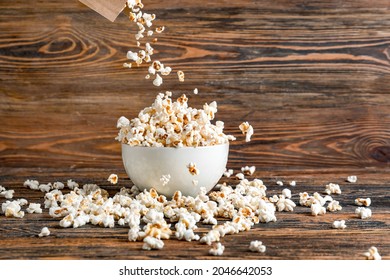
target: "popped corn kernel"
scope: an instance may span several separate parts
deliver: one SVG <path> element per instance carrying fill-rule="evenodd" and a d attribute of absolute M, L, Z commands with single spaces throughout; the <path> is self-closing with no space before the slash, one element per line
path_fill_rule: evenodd
<path fill-rule="evenodd" d="M 178 72 L 177 70 L 177 74 L 180 82 L 184 82 L 185 78 L 185 75 L 183 71 L 179 70 Z"/>
<path fill-rule="evenodd" d="M 311 205 L 311 213 L 313 216 L 322 215 L 326 213 L 326 208 L 321 205 L 318 201 L 314 201 Z"/>
<path fill-rule="evenodd" d="M 191 164 L 190 162 L 187 166 L 188 170 L 191 175 L 197 175 L 199 174 L 199 170 L 196 168 L 196 164 L 191 162 Z"/>
<path fill-rule="evenodd" d="M 156 74 L 156 76 L 154 80 L 153 81 L 153 85 L 158 87 L 162 85 L 163 81 L 160 75 L 158 74 Z"/>
<path fill-rule="evenodd" d="M 25 213 L 22 210 L 21 212 L 21 207 L 19 203 L 16 201 L 7 201 L 3 203 L 2 204 L 2 211 L 5 215 L 7 217 L 23 218 Z"/>
<path fill-rule="evenodd" d="M 373 246 L 369 248 L 368 251 L 363 254 L 366 258 L 368 260 L 380 260 L 382 259 L 379 253 L 377 248 Z"/>
<path fill-rule="evenodd" d="M 241 168 L 242 173 L 244 173 L 244 175 L 253 175 L 256 169 L 256 167 L 254 166 L 246 166 Z"/>
<path fill-rule="evenodd" d="M 236 178 L 240 180 L 244 180 L 245 179 L 245 175 L 242 173 L 237 173 L 235 176 Z"/>
<path fill-rule="evenodd" d="M 283 186 L 284 185 L 282 181 L 279 180 L 275 183 L 279 186 Z"/>
<path fill-rule="evenodd" d="M 4 190 L 0 192 L 0 196 L 2 196 L 7 199 L 12 199 L 15 192 L 14 190 Z"/>
<path fill-rule="evenodd" d="M 38 213 L 38 214 L 42 213 L 42 211 L 41 204 L 39 203 L 30 203 L 27 209 L 25 210 L 29 213 Z"/>
<path fill-rule="evenodd" d="M 252 241 L 251 241 L 249 246 L 249 250 L 253 252 L 257 252 L 264 253 L 266 250 L 266 246 L 261 243 L 263 242 L 256 240 Z"/>
<path fill-rule="evenodd" d="M 347 177 L 347 181 L 351 183 L 356 183 L 357 181 L 357 176 L 352 175 Z"/>
<path fill-rule="evenodd" d="M 156 33 L 161 33 L 165 30 L 165 26 L 160 26 L 162 27 L 158 27 L 155 29 Z"/>
<path fill-rule="evenodd" d="M 239 125 L 239 129 L 241 130 L 242 134 L 246 135 L 245 136 L 245 140 L 246 142 L 250 142 L 251 140 L 251 138 L 254 132 L 253 128 L 248 122 L 244 122 Z"/>
<path fill-rule="evenodd" d="M 116 174 L 113 174 L 109 175 L 109 176 L 107 180 L 108 181 L 112 184 L 114 185 L 118 183 L 118 175 Z"/>
<path fill-rule="evenodd" d="M 220 242 L 213 244 L 213 248 L 210 249 L 209 252 L 210 255 L 221 256 L 223 254 L 225 247 L 226 246 L 223 246 Z"/>
<path fill-rule="evenodd" d="M 232 169 L 227 169 L 223 174 L 224 176 L 229 178 L 232 174 L 233 176 L 234 170 Z"/>
<path fill-rule="evenodd" d="M 39 182 L 36 180 L 29 180 L 29 179 L 25 181 L 23 185 L 26 187 L 28 187 L 33 190 L 38 190 L 39 188 Z"/>
<path fill-rule="evenodd" d="M 193 91 L 194 94 L 197 95 L 199 93 L 197 88 L 196 87 Z"/>
<path fill-rule="evenodd" d="M 296 186 L 296 181 L 290 181 L 289 185 L 293 187 Z"/>
<path fill-rule="evenodd" d="M 332 223 L 332 228 L 337 229 L 345 229 L 347 226 L 346 227 L 345 222 L 344 220 L 340 220 L 340 221 L 337 220 Z"/>
<path fill-rule="evenodd" d="M 292 197 L 291 192 L 292 191 L 287 188 L 286 188 L 282 190 L 282 195 L 286 197 L 287 198 L 291 198 Z"/>
<path fill-rule="evenodd" d="M 372 216 L 372 212 L 371 209 L 363 207 L 358 207 L 355 211 L 356 215 L 362 219 L 367 219 L 371 217 Z"/>
<path fill-rule="evenodd" d="M 40 237 L 45 237 L 50 235 L 50 231 L 47 227 L 43 227 L 41 230 L 41 232 L 37 235 Z"/>
<path fill-rule="evenodd" d="M 341 190 L 339 185 L 338 184 L 330 183 L 326 185 L 325 193 L 330 194 L 341 194 Z"/>
<path fill-rule="evenodd" d="M 356 199 L 355 200 L 355 204 L 359 206 L 365 206 L 367 207 L 371 205 L 371 199 L 369 198 L 358 198 Z"/>
<path fill-rule="evenodd" d="M 327 210 L 331 212 L 339 211 L 342 210 L 342 206 L 339 203 L 339 201 L 333 200 L 334 201 L 330 201 L 327 207 Z"/>
<path fill-rule="evenodd" d="M 150 250 L 154 249 L 161 250 L 164 246 L 164 242 L 161 240 L 157 238 L 150 236 L 148 236 L 143 239 L 143 245 L 142 249 L 145 250 Z"/>
<path fill-rule="evenodd" d="M 78 188 L 79 186 L 79 184 L 71 179 L 70 179 L 68 180 L 67 181 L 67 187 L 72 190 L 75 188 Z"/>

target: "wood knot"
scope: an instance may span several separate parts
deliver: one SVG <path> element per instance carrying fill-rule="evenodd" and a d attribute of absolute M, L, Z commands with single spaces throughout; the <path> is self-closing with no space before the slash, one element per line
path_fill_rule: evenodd
<path fill-rule="evenodd" d="M 386 163 L 390 163 L 390 146 L 378 146 L 380 147 L 375 147 L 372 149 L 370 153 L 371 157 L 377 161 Z"/>

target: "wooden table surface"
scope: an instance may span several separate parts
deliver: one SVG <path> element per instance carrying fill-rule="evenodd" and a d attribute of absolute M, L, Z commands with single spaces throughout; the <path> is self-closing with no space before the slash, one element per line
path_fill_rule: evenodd
<path fill-rule="evenodd" d="M 155 57 L 175 69 L 186 72 L 186 82 L 178 84 L 175 73 L 167 77 L 159 89 L 144 79 L 146 67 L 130 70 L 122 68 L 127 50 L 135 49 L 134 28 L 123 14 L 112 24 L 77 1 L 45 0 L 41 1 L 1 0 L 0 9 L 0 185 L 15 190 L 15 198 L 25 198 L 31 202 L 43 202 L 43 193 L 22 187 L 25 179 L 36 179 L 43 183 L 73 179 L 81 183 L 96 183 L 113 194 L 121 187 L 132 185 L 123 168 L 119 143 L 113 140 L 117 133 L 116 120 L 123 115 L 132 118 L 143 108 L 150 105 L 159 91 L 171 90 L 176 96 L 187 91 L 191 107 L 196 107 L 215 100 L 219 104 L 217 118 L 225 122 L 226 132 L 240 136 L 238 125 L 243 121 L 249 121 L 254 127 L 255 133 L 251 142 L 245 143 L 241 135 L 231 146 L 228 167 L 237 170 L 246 165 L 256 165 L 255 177 L 263 179 L 270 195 L 282 192 L 275 182 L 297 180 L 297 185 L 291 188 L 294 201 L 298 204 L 300 192 L 322 192 L 328 182 L 339 183 L 343 193 L 337 197 L 343 207 L 342 211 L 317 217 L 310 216 L 310 209 L 299 206 L 292 212 L 277 212 L 277 222 L 256 225 L 251 231 L 224 237 L 225 253 L 220 258 L 208 255 L 209 246 L 195 242 L 168 240 L 161 251 L 143 251 L 141 242 L 127 242 L 127 227 L 104 228 L 89 225 L 76 229 L 59 227 L 59 220 L 50 217 L 46 208 L 42 214 L 27 214 L 23 219 L 0 217 L 0 258 L 7 259 L 328 259 L 365 259 L 362 255 L 371 246 L 376 246 L 384 259 L 390 259 L 390 6 L 389 0 L 349 0 L 317 1 L 283 0 L 245 1 L 144 0 L 145 10 L 157 14 L 156 25 L 163 25 L 167 28 L 159 37 Z M 354 201 L 358 197 L 371 197 L 373 218 L 364 220 L 356 218 Z M 262 240 L 268 249 L 263 255 L 248 252 L 249 241 Z M 348 227 L 344 230 L 331 230 L 331 223 L 337 219 L 345 219 Z M 109 186 L 107 178 L 112 172 L 121 176 L 118 186 Z M 43 226 L 48 226 L 53 234 L 46 238 L 36 237 Z M 357 175 L 357 183 L 346 183 L 347 175 Z M 200 225 L 199 233 L 204 233 L 210 226 Z M 196 86 L 199 90 L 199 95 L 190 94 Z"/>

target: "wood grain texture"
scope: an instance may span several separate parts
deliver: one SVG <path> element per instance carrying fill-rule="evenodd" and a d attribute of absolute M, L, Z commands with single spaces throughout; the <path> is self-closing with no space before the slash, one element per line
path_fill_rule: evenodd
<path fill-rule="evenodd" d="M 175 94 L 188 93 L 191 106 L 198 107 L 215 99 L 218 103 L 217 118 L 225 122 L 226 132 L 238 135 L 238 141 L 232 143 L 228 166 L 236 170 L 245 165 L 256 165 L 256 176 L 264 180 L 271 194 L 282 191 L 275 183 L 279 178 L 284 181 L 295 180 L 299 183 L 292 191 L 295 202 L 300 191 L 322 191 L 328 182 L 340 183 L 343 193 L 339 198 L 344 211 L 311 218 L 307 208 L 298 207 L 294 213 L 278 213 L 276 223 L 260 224 L 251 231 L 224 237 L 225 253 L 221 258 L 244 259 L 362 259 L 361 254 L 375 244 L 384 259 L 390 259 L 390 97 L 390 6 L 387 0 L 331 1 L 269 0 L 265 1 L 188 1 L 144 1 L 147 10 L 157 15 L 156 25 L 165 25 L 166 31 L 158 36 L 155 57 L 176 70 L 184 70 L 187 82 L 178 84 L 175 75 L 170 75 L 159 89 L 144 79 L 146 68 L 127 70 L 122 67 L 127 50 L 135 48 L 134 29 L 123 14 L 112 24 L 77 1 L 37 1 L 34 5 L 18 0 L 3 0 L 0 4 L 0 185 L 16 190 L 16 196 L 42 202 L 42 193 L 22 188 L 24 180 L 33 177 L 43 182 L 64 181 L 71 178 L 83 183 L 98 183 L 114 194 L 116 189 L 106 184 L 109 173 L 118 173 L 121 179 L 119 186 L 131 186 L 122 166 L 119 143 L 115 142 L 117 118 L 123 115 L 132 118 L 143 108 L 150 105 L 158 91 L 172 90 Z M 106 229 L 92 226 L 75 229 L 63 229 L 45 212 L 41 215 L 27 215 L 23 220 L 0 217 L 0 257 L 11 259 L 115 259 L 212 259 L 206 245 L 169 240 L 162 251 L 144 252 L 141 243 L 126 242 L 127 228 Z M 353 200 L 358 196 L 372 197 L 373 218 L 365 222 L 355 218 Z M 250 143 L 244 143 L 237 126 L 244 120 L 254 125 L 255 133 Z M 263 240 L 268 251 L 261 255 L 249 253 L 247 249 L 249 242 L 255 239 Z M 331 230 L 330 225 L 334 219 L 346 219 L 348 228 L 342 231 Z M 41 240 L 36 237 L 42 226 L 49 226 L 54 234 Z M 345 182 L 347 175 L 358 175 L 358 182 L 352 185 Z M 196 86 L 200 95 L 190 94 Z M 200 232 L 206 232 L 207 226 L 200 225 Z"/>

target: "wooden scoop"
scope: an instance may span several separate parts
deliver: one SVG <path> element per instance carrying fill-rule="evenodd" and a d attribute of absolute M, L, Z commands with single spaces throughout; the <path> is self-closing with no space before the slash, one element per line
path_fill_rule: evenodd
<path fill-rule="evenodd" d="M 81 2 L 92 9 L 106 18 L 112 22 L 114 22 L 117 17 L 124 9 L 126 5 L 127 0 L 78 0 Z"/>

